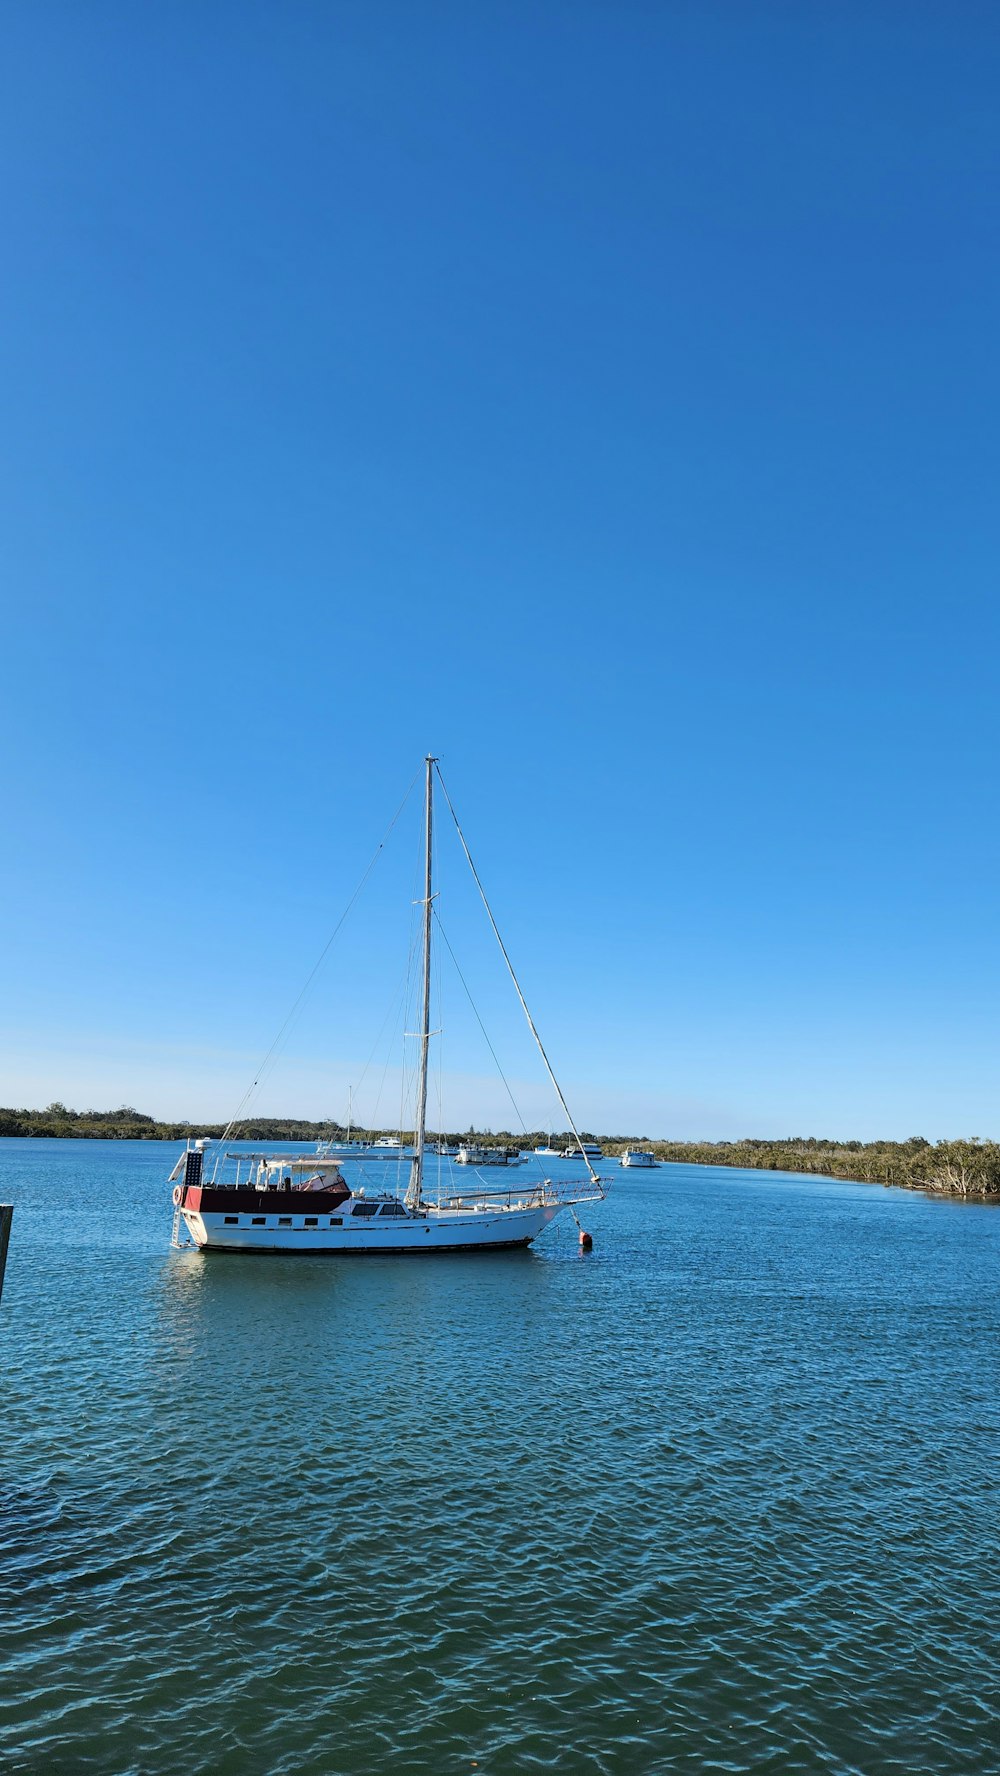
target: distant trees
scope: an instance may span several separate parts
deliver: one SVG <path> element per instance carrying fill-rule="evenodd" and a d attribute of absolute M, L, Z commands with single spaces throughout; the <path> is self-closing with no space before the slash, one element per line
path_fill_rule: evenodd
<path fill-rule="evenodd" d="M 53 1101 L 42 1111 L 8 1108 L 0 1108 L 0 1135 L 63 1138 L 70 1136 L 80 1138 L 168 1138 L 189 1133 L 189 1124 L 159 1124 L 151 1117 L 130 1106 L 122 1106 L 115 1110 L 101 1111 L 90 1109 L 81 1112 L 68 1107 L 60 1101 Z"/>
<path fill-rule="evenodd" d="M 598 1136 L 582 1129 L 581 1139 L 600 1142 L 610 1157 L 628 1147 L 646 1147 L 663 1161 L 794 1172 L 927 1190 L 969 1199 L 1000 1199 L 1000 1144 L 975 1137 L 933 1144 L 921 1135 L 902 1141 L 840 1141 L 815 1137 L 746 1138 L 732 1142 L 676 1142 L 651 1140 L 647 1135 Z M 162 1123 L 126 1104 L 115 1110 L 73 1110 L 56 1099 L 43 1110 L 0 1108 L 0 1136 L 123 1139 L 183 1139 L 194 1133 L 217 1138 L 223 1134 L 225 1124 Z M 341 1129 L 335 1121 L 316 1122 L 290 1118 L 254 1118 L 240 1124 L 236 1137 L 242 1141 L 315 1141 Z M 521 1131 L 490 1136 L 497 1144 L 527 1148 L 552 1144 L 559 1149 L 575 1143 L 571 1132 Z M 474 1127 L 464 1135 L 446 1131 L 429 1132 L 429 1139 L 454 1143 L 476 1136 Z M 358 1127 L 352 1131 L 358 1139 L 371 1139 L 383 1131 Z"/>
<path fill-rule="evenodd" d="M 756 1138 L 730 1143 L 653 1143 L 653 1150 L 661 1160 L 722 1165 L 812 1174 L 983 1198 L 1000 1197 L 1000 1144 L 974 1139 L 931 1144 L 925 1137 L 912 1137 L 903 1143 L 820 1140 L 816 1138 L 772 1140 Z"/>

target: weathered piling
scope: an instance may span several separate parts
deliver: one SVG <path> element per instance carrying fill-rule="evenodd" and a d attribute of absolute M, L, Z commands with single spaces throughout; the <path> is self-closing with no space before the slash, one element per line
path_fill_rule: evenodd
<path fill-rule="evenodd" d="M 4 1276 L 13 1212 L 13 1206 L 0 1204 L 0 1298 L 2 1298 Z"/>

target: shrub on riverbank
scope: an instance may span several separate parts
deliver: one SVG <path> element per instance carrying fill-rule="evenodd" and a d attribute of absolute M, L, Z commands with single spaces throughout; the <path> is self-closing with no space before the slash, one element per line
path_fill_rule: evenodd
<path fill-rule="evenodd" d="M 902 1143 L 879 1141 L 867 1143 L 794 1138 L 780 1140 L 748 1139 L 732 1143 L 650 1143 L 658 1158 L 673 1161 L 819 1174 L 850 1180 L 881 1183 L 971 1197 L 1000 1197 L 1000 1144 L 973 1139 L 932 1143 L 919 1136 Z"/>

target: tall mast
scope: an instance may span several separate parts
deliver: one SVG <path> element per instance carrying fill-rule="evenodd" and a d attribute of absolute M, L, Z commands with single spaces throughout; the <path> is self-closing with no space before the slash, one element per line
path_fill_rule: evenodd
<path fill-rule="evenodd" d="M 425 1132 L 430 1028 L 432 880 L 433 768 L 437 760 L 431 755 L 425 757 L 426 773 L 425 878 L 423 945 L 423 1012 L 420 1032 L 421 1052 L 414 1154 L 405 1202 L 409 1209 L 420 1207 Z"/>

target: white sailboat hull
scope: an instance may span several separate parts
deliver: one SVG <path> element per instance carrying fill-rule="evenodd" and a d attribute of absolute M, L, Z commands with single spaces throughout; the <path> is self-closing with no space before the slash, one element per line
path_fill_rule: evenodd
<path fill-rule="evenodd" d="M 279 1218 L 278 1214 L 234 1215 L 181 1208 L 181 1218 L 193 1243 L 201 1249 L 244 1253 L 335 1254 L 351 1255 L 398 1254 L 424 1255 L 435 1252 L 484 1251 L 530 1245 L 566 1204 L 549 1202 L 542 1204 L 510 1207 L 494 1205 L 473 1209 L 436 1209 L 431 1206 L 412 1216 L 360 1218 L 348 1213 L 341 1215 L 315 1215 L 307 1218 L 303 1212 Z"/>

